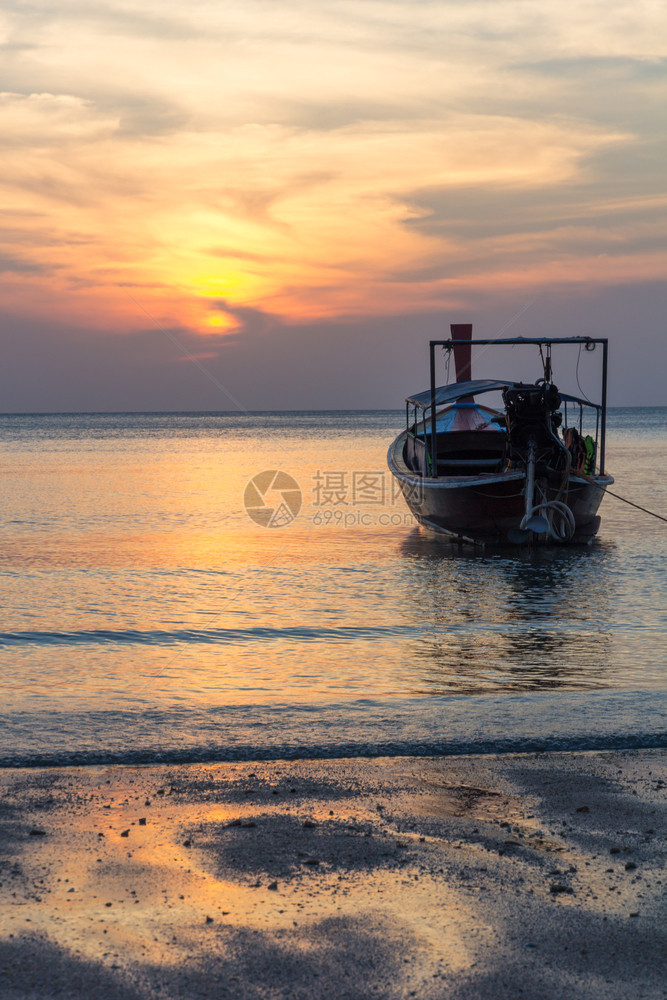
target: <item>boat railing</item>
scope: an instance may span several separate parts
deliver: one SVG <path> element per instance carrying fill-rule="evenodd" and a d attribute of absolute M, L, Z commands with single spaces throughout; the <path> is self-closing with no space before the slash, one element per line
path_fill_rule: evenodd
<path fill-rule="evenodd" d="M 437 426 L 438 402 L 434 410 L 430 398 L 420 399 L 409 397 L 406 401 L 406 464 L 415 472 L 425 477 L 437 476 L 438 462 L 437 445 L 438 437 Z M 561 434 L 565 437 L 565 430 L 576 431 L 583 447 L 587 447 L 587 459 L 580 469 L 588 474 L 602 474 L 604 470 L 603 425 L 603 406 L 589 400 L 560 393 L 563 417 Z"/>
<path fill-rule="evenodd" d="M 430 408 L 430 404 L 426 407 L 421 407 L 408 400 L 406 404 L 406 426 L 407 430 L 406 451 L 406 460 L 409 468 L 425 477 L 431 477 L 433 473 L 433 463 L 429 445 L 430 438 L 427 434 L 427 424 L 426 413 Z M 421 422 L 421 434 L 418 429 Z M 421 409 L 421 418 L 418 416 Z"/>

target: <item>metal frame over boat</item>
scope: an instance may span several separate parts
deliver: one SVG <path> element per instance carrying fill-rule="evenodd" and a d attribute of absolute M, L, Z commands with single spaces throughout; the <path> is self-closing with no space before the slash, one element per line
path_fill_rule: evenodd
<path fill-rule="evenodd" d="M 460 542 L 509 544 L 590 543 L 601 523 L 597 512 L 606 488 L 615 481 L 605 470 L 608 340 L 590 337 L 473 339 L 471 324 L 453 324 L 451 339 L 430 341 L 430 388 L 406 399 L 406 428 L 395 440 L 388 451 L 388 463 L 416 520 L 423 526 Z M 589 351 L 603 347 L 600 403 L 560 392 L 552 380 L 551 354 L 554 345 L 576 345 Z M 471 347 L 488 346 L 538 346 L 544 375 L 533 383 L 491 379 L 471 379 Z M 457 382 L 437 387 L 436 351 L 454 354 Z M 480 404 L 477 398 L 491 392 L 502 393 L 502 410 Z"/>

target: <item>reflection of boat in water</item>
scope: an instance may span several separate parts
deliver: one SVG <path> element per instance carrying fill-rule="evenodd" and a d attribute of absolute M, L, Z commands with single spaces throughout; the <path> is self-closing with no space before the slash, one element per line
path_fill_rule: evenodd
<path fill-rule="evenodd" d="M 584 337 L 471 340 L 471 325 L 452 325 L 452 340 L 430 342 L 430 388 L 406 399 L 406 429 L 390 446 L 387 464 L 399 483 L 410 510 L 421 525 L 458 540 L 470 542 L 586 543 L 592 540 L 600 525 L 598 509 L 606 488 L 614 479 L 604 472 L 606 408 L 607 340 Z M 553 345 L 573 344 L 591 351 L 599 343 L 603 347 L 602 382 L 600 403 L 561 393 L 552 381 L 551 354 Z M 538 345 L 544 374 L 533 383 L 491 379 L 471 380 L 471 345 Z M 457 382 L 441 386 L 436 385 L 436 348 L 454 352 Z M 481 405 L 476 398 L 493 392 L 502 394 L 502 409 Z"/>
<path fill-rule="evenodd" d="M 594 551 L 586 546 L 516 546 L 482 556 L 473 546 L 443 545 L 436 534 L 419 530 L 417 525 L 401 539 L 400 550 L 407 572 L 402 597 L 406 608 L 417 620 L 428 622 L 428 628 L 413 637 L 405 651 L 405 663 L 410 664 L 415 692 L 448 695 L 543 692 L 550 690 L 591 690 L 622 685 L 625 667 L 624 657 L 616 655 L 614 613 L 618 603 L 617 580 L 613 571 L 615 546 L 605 542 Z"/>

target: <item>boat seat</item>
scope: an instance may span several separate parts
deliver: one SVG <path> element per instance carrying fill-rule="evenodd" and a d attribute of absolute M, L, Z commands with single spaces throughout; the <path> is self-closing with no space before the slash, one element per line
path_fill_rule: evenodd
<path fill-rule="evenodd" d="M 446 460 L 438 460 L 437 465 L 438 471 L 453 468 L 469 468 L 496 469 L 502 461 L 502 457 L 495 457 L 493 458 L 452 459 Z"/>

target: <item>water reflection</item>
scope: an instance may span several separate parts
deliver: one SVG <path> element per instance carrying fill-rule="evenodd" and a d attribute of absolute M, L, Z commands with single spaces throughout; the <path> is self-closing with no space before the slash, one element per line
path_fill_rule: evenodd
<path fill-rule="evenodd" d="M 424 633 L 413 641 L 412 654 L 419 673 L 414 692 L 473 694 L 498 691 L 538 691 L 552 688 L 585 689 L 608 686 L 613 680 L 611 617 L 614 598 L 613 574 L 609 572 L 612 547 L 496 551 L 484 554 L 444 544 L 416 528 L 401 544 L 404 567 L 404 595 L 409 613 L 424 625 Z"/>
<path fill-rule="evenodd" d="M 372 746 L 450 738 L 468 747 L 513 733 L 626 731 L 646 716 L 648 698 L 627 717 L 624 700 L 561 696 L 559 692 L 601 688 L 664 690 L 662 602 L 665 564 L 656 527 L 610 504 L 603 509 L 603 530 L 617 541 L 616 548 L 486 552 L 458 551 L 414 529 L 402 499 L 391 496 L 384 456 L 403 414 L 266 416 L 95 416 L 1 419 L 0 436 L 6 453 L 0 562 L 3 744 L 6 760 L 136 759 L 132 755 L 208 753 L 213 748 L 255 755 L 290 747 Z M 242 508 L 245 486 L 259 471 L 284 468 L 300 483 L 304 502 L 297 521 L 274 532 L 256 525 Z M 652 509 L 660 481 L 654 455 L 664 452 L 664 432 L 645 438 L 632 433 L 610 458 L 610 467 L 620 470 L 618 491 Z M 338 478 L 345 488 L 339 503 L 326 505 L 314 488 L 319 476 Z M 355 473 L 385 485 L 369 499 L 354 493 Z M 496 694 L 558 690 L 557 699 L 527 698 L 499 698 Z M 429 695 L 491 694 L 490 698 L 439 699 Z"/>

